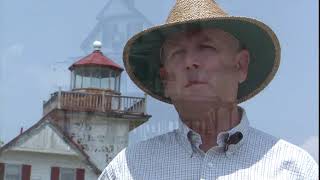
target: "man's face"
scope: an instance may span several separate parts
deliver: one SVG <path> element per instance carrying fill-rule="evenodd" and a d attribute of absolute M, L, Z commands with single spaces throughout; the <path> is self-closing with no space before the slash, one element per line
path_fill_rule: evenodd
<path fill-rule="evenodd" d="M 236 100 L 239 83 L 245 80 L 247 73 L 249 58 L 249 53 L 245 50 L 241 50 L 239 46 L 239 42 L 232 36 L 230 34 L 218 29 L 207 29 L 204 30 L 175 34 L 167 39 L 163 48 L 163 53 L 164 69 L 168 72 L 167 80 L 164 82 L 166 95 L 170 97 L 174 101 L 179 98 L 188 99 L 202 99 L 219 97 L 222 100 L 231 102 Z"/>

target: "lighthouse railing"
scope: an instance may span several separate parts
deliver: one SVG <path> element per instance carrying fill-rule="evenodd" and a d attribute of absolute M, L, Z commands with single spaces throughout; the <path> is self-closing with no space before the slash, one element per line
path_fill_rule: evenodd
<path fill-rule="evenodd" d="M 45 101 L 43 105 L 43 114 L 46 114 L 54 109 L 66 109 L 78 111 L 86 111 L 107 112 L 114 112 L 130 114 L 145 114 L 145 97 L 136 97 L 115 95 L 111 94 L 100 93 L 88 93 L 78 92 L 62 91 L 58 91 L 60 92 L 53 93 L 48 101 Z"/>

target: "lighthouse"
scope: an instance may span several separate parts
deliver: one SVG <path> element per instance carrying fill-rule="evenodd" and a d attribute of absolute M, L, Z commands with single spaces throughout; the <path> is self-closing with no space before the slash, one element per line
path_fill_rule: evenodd
<path fill-rule="evenodd" d="M 112 160 L 115 155 L 128 145 L 128 132 L 148 120 L 151 116 L 146 113 L 146 96 L 142 97 L 123 96 L 120 91 L 121 79 L 121 75 L 124 69 L 101 52 L 102 43 L 96 40 L 93 44 L 93 50 L 91 53 L 72 64 L 69 68 L 71 76 L 70 81 L 70 90 L 66 91 L 60 90 L 51 94 L 50 99 L 43 104 L 43 116 L 56 124 L 78 144 L 82 147 L 83 151 L 88 155 L 93 163 L 101 170 Z"/>
<path fill-rule="evenodd" d="M 77 180 L 92 179 L 97 179 L 101 172 L 114 157 L 124 148 L 128 145 L 128 134 L 132 130 L 148 120 L 151 116 L 146 113 L 146 96 L 142 97 L 135 97 L 122 95 L 121 88 L 121 76 L 124 69 L 101 51 L 102 46 L 101 42 L 95 41 L 93 44 L 93 51 L 69 66 L 71 76 L 70 81 L 70 89 L 64 90 L 60 89 L 52 94 L 48 100 L 43 102 L 43 116 L 39 121 L 24 131 L 21 130 L 19 135 L 0 148 L 0 179 L 6 179 L 9 177 L 15 177 L 23 179 L 49 179 L 54 180 L 73 179 Z"/>

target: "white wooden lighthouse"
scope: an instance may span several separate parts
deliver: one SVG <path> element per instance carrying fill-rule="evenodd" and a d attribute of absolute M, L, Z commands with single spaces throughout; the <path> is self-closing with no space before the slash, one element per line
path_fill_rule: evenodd
<path fill-rule="evenodd" d="M 49 100 L 45 101 L 43 105 L 43 117 L 34 125 L 0 148 L 0 180 L 6 179 L 39 180 L 45 179 L 56 180 L 73 180 L 97 179 L 101 172 L 114 157 L 119 152 L 128 145 L 128 132 L 148 120 L 151 116 L 146 114 L 146 97 L 135 97 L 123 96 L 120 91 L 121 75 L 124 69 L 104 55 L 101 51 L 101 42 L 94 42 L 94 48 L 93 52 L 72 64 L 69 68 L 71 75 L 70 90 L 60 90 L 51 94 Z"/>
<path fill-rule="evenodd" d="M 102 45 L 99 41 L 95 41 L 93 45 L 95 50 L 87 56 L 77 61 L 69 67 L 71 74 L 71 91 L 60 91 L 53 93 L 51 98 L 44 103 L 43 110 L 44 116 L 51 114 L 47 117 L 56 123 L 78 143 L 82 146 L 84 151 L 88 154 L 94 163 L 101 169 L 105 167 L 113 158 L 118 152 L 128 145 L 128 132 L 152 117 L 145 113 L 146 107 L 145 97 L 136 97 L 122 96 L 120 90 L 122 68 L 102 53 L 100 49 Z"/>

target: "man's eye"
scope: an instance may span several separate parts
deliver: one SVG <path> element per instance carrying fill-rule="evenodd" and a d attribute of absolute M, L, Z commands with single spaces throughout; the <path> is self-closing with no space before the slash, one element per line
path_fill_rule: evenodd
<path fill-rule="evenodd" d="M 171 56 L 172 57 L 173 57 L 180 54 L 184 53 L 184 50 L 182 48 L 181 50 L 177 50 L 172 53 Z"/>
<path fill-rule="evenodd" d="M 216 48 L 210 45 L 202 44 L 201 46 L 200 44 L 200 49 L 207 49 L 216 50 Z"/>

